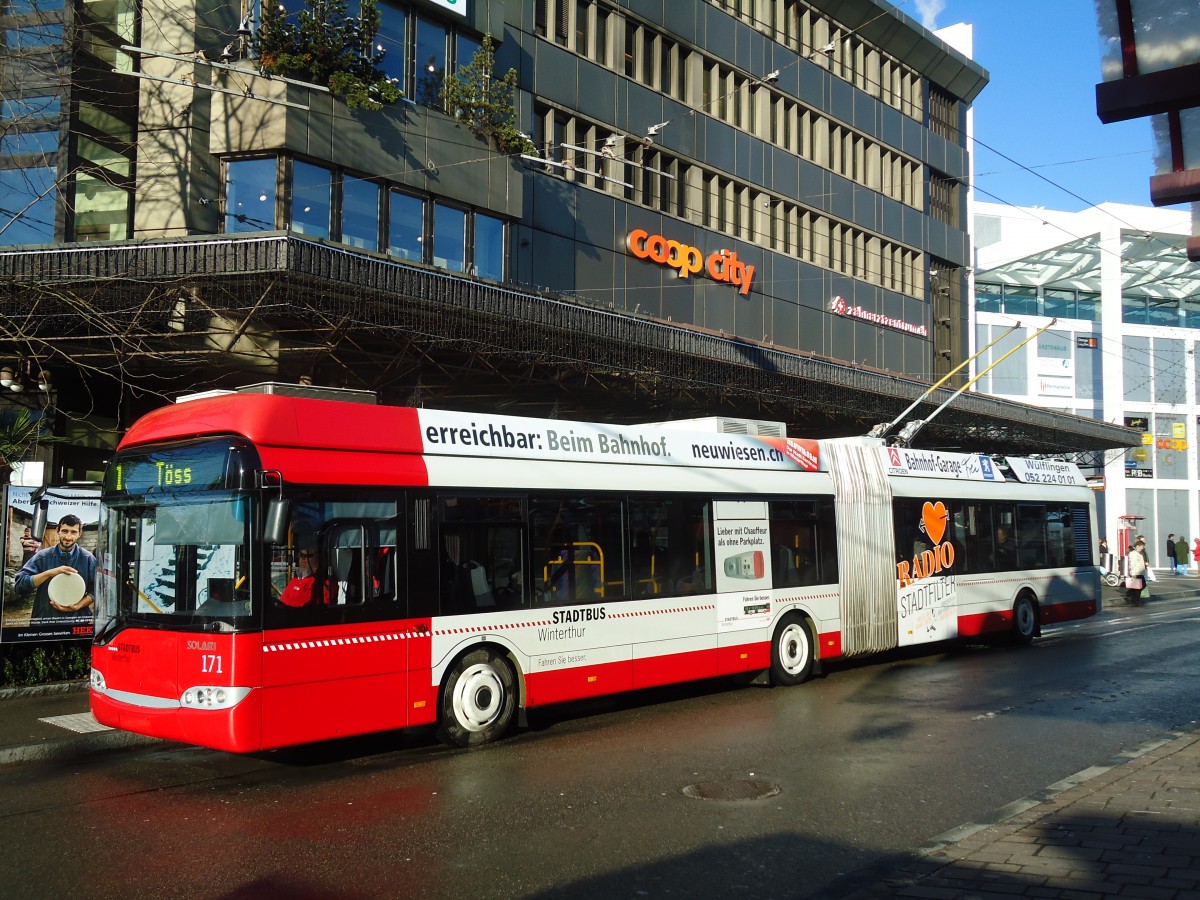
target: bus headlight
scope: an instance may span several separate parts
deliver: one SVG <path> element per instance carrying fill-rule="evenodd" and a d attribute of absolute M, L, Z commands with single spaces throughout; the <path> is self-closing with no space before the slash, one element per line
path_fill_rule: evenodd
<path fill-rule="evenodd" d="M 97 692 L 103 692 L 107 690 L 104 675 L 94 667 L 90 669 L 90 687 Z"/>
<path fill-rule="evenodd" d="M 248 687 L 200 686 L 196 686 L 188 689 L 183 693 L 180 702 L 181 707 L 187 709 L 202 709 L 206 710 L 229 709 L 241 702 L 252 690 Z"/>

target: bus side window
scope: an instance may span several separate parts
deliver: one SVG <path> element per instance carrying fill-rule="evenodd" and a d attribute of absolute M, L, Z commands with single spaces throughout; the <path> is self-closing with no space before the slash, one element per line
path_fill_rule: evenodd
<path fill-rule="evenodd" d="M 637 596 L 676 596 L 708 592 L 715 588 L 712 555 L 712 508 L 709 502 L 689 497 L 631 499 L 628 505 L 628 532 L 638 537 L 631 574 Z M 648 542 L 651 551 L 648 556 L 640 545 Z"/>
<path fill-rule="evenodd" d="M 992 506 L 992 527 L 989 536 L 989 571 L 1010 571 L 1018 566 L 1017 557 L 1019 548 L 1014 506 L 1010 503 L 997 503 Z"/>
<path fill-rule="evenodd" d="M 1047 507 L 1046 530 L 1047 554 L 1047 562 L 1050 567 L 1061 567 L 1074 564 L 1073 527 L 1070 508 L 1065 505 Z"/>
<path fill-rule="evenodd" d="M 525 571 L 526 557 L 524 514 L 524 501 L 517 497 L 444 496 L 439 500 L 438 565 L 442 614 L 464 614 L 523 608 L 526 603 Z"/>
<path fill-rule="evenodd" d="M 1017 542 L 1019 554 L 1018 559 L 1019 567 L 1023 569 L 1032 569 L 1045 568 L 1048 564 L 1047 543 L 1046 539 L 1047 509 L 1043 504 L 1020 504 L 1017 508 Z"/>
<path fill-rule="evenodd" d="M 625 569 L 625 541 L 623 527 L 623 502 L 610 497 L 586 495 L 567 498 L 537 497 L 530 499 L 529 534 L 533 564 L 531 573 L 534 601 L 539 604 L 591 603 L 628 599 Z"/>
<path fill-rule="evenodd" d="M 921 518 L 921 502 L 908 499 L 895 499 L 895 507 L 896 559 L 898 563 L 910 562 L 920 557 L 921 553 L 930 548 L 928 535 L 920 528 Z"/>
<path fill-rule="evenodd" d="M 376 541 L 367 533 L 372 530 L 364 522 L 330 523 L 325 533 L 324 544 L 325 581 L 329 604 L 340 606 L 359 606 L 374 596 L 377 580 L 373 574 L 375 566 L 373 549 Z"/>
<path fill-rule="evenodd" d="M 654 538 L 650 529 L 645 526 L 634 532 L 630 552 L 630 577 L 635 597 L 645 597 L 657 595 L 662 591 L 656 575 L 656 548 Z"/>
<path fill-rule="evenodd" d="M 988 572 L 992 570 L 992 548 L 990 516 L 990 506 L 976 501 L 955 502 L 955 532 L 959 539 L 959 544 L 956 550 L 961 550 L 962 562 L 956 566 L 959 574 L 967 574 Z"/>
<path fill-rule="evenodd" d="M 435 532 L 433 516 L 433 501 L 430 496 L 412 496 L 407 506 L 410 512 L 407 534 L 407 550 L 402 561 L 397 561 L 399 572 L 408 575 L 405 580 L 408 616 L 424 618 L 438 614 L 440 597 L 441 569 L 440 551 L 435 542 Z"/>
<path fill-rule="evenodd" d="M 775 588 L 814 585 L 820 582 L 818 559 L 818 503 L 812 500 L 771 501 L 769 505 L 770 527 L 770 537 L 772 549 L 773 581 Z"/>

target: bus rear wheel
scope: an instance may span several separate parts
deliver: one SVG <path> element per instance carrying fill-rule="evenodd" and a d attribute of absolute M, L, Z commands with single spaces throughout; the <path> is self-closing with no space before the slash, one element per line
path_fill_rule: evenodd
<path fill-rule="evenodd" d="M 807 680 L 812 670 L 814 656 L 812 635 L 803 616 L 796 613 L 790 613 L 783 618 L 777 627 L 772 643 L 771 652 L 771 678 L 773 684 L 788 686 L 799 684 Z"/>
<path fill-rule="evenodd" d="M 1028 594 L 1021 594 L 1014 602 L 1011 638 L 1012 642 L 1019 645 L 1030 645 L 1037 631 L 1038 616 L 1034 598 Z"/>
<path fill-rule="evenodd" d="M 503 657 L 486 647 L 465 654 L 458 660 L 448 676 L 442 691 L 438 735 L 443 742 L 462 747 L 483 744 L 501 738 L 512 726 L 516 705 L 516 689 L 514 672 Z"/>

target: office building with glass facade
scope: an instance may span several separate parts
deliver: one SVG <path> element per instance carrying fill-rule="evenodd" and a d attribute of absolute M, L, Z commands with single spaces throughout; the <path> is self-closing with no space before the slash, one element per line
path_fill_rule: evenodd
<path fill-rule="evenodd" d="M 318 84 L 268 71 L 273 60 L 257 52 L 263 11 L 251 0 L 15 0 L 4 7 L 0 174 L 5 189 L 0 270 L 6 326 L 0 344 L 19 370 L 55 369 L 59 405 L 76 402 L 121 424 L 179 390 L 306 376 L 322 383 L 378 390 L 385 401 L 621 419 L 718 413 L 776 419 L 809 434 L 859 433 L 896 412 L 966 355 L 968 112 L 988 75 L 968 57 L 882 0 L 379 0 L 379 27 L 352 55 L 371 59 L 404 97 L 377 110 L 350 103 L 334 78 Z M 974 397 L 963 399 L 930 433 L 942 446 L 991 440 L 1010 449 L 1112 447 L 1125 438 L 1105 425 Z M 461 105 L 449 108 L 446 89 L 491 41 L 496 64 Z M 472 123 L 471 104 L 488 104 L 511 69 L 516 90 L 501 125 Z M 286 1 L 291 22 L 330 7 Z M 39 314 L 16 328 L 12 314 L 34 307 Z"/>
<path fill-rule="evenodd" d="M 1090 462 L 1101 497 L 1102 527 L 1113 549 L 1121 515 L 1141 516 L 1137 529 L 1146 535 L 1153 563 L 1164 565 L 1166 535 L 1200 536 L 1200 368 L 1196 363 L 1200 334 L 1200 270 L 1187 259 L 1186 245 L 1191 223 L 1188 213 L 1108 203 L 1074 213 L 975 203 L 976 255 L 973 319 L 975 348 L 987 348 L 973 364 L 976 374 L 996 364 L 976 382 L 979 391 L 1136 429 L 1142 434 L 1138 446 L 1092 454 Z M 1017 344 L 1045 328 L 1042 333 L 1018 349 Z"/>

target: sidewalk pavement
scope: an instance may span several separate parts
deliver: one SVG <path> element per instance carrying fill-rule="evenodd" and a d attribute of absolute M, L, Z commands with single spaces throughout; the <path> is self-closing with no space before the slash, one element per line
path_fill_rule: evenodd
<path fill-rule="evenodd" d="M 888 897 L 957 900 L 997 900 L 1016 897 L 1059 898 L 1066 900 L 1194 900 L 1200 896 L 1200 730 L 1172 733 L 1098 766 L 1090 767 L 1038 793 L 1000 809 L 988 822 L 961 826 L 937 838 L 898 861 L 894 859 L 848 881 L 867 886 L 819 896 L 841 900 L 883 900 Z"/>
<path fill-rule="evenodd" d="M 1169 733 L 999 809 L 983 822 L 963 825 L 931 840 L 920 848 L 844 878 L 817 895 L 826 900 L 880 900 L 903 897 L 924 900 L 996 900 L 1024 897 L 1070 900 L 1198 900 L 1200 896 L 1200 728 L 1193 722 L 1184 730 Z M 1123 590 L 1104 587 L 1103 608 L 1133 617 L 1152 611 L 1156 602 L 1200 597 L 1200 577 L 1160 575 L 1145 606 L 1125 607 Z"/>
<path fill-rule="evenodd" d="M 155 739 L 110 729 L 97 723 L 91 715 L 86 682 L 79 681 L 22 688 L 0 689 L 0 766 L 46 760 L 69 760 L 101 752 L 157 743 Z"/>
<path fill-rule="evenodd" d="M 818 896 L 832 900 L 882 900 L 895 897 L 934 900 L 990 900 L 1017 897 L 1058 898 L 1065 900 L 1159 900 L 1200 899 L 1200 729 L 1188 726 L 1077 774 L 998 810 L 984 822 L 960 826 L 900 858 L 894 857 L 826 887 Z M 104 728 L 91 718 L 85 682 L 0 690 L 0 765 L 78 758 L 95 753 L 160 743 L 154 739 Z M 1200 578 L 1162 576 L 1151 588 L 1152 598 L 1146 606 L 1124 609 L 1120 590 L 1104 588 L 1104 608 L 1135 617 L 1153 609 L 1156 602 L 1200 596 Z"/>

